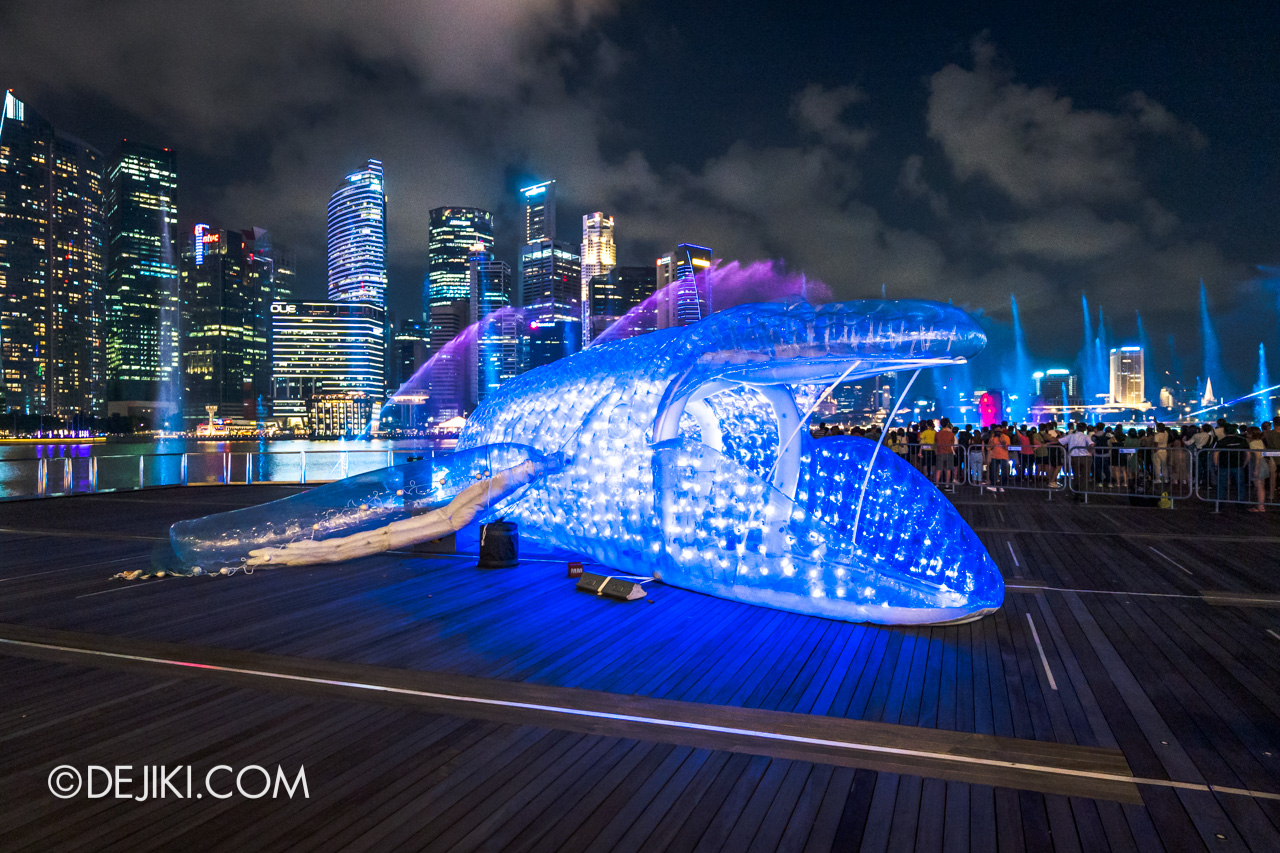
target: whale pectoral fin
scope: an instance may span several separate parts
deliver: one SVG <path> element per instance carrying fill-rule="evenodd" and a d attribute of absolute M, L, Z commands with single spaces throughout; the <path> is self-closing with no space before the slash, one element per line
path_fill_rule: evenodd
<path fill-rule="evenodd" d="M 499 514 L 522 496 L 530 483 L 564 465 L 560 458 L 551 458 L 524 444 L 492 444 L 434 459 L 424 459 L 374 471 L 324 485 L 275 502 L 174 524 L 169 531 L 173 550 L 184 565 L 207 570 L 279 562 L 281 549 L 303 542 L 323 544 L 297 545 L 292 556 L 309 558 L 319 554 L 353 554 L 377 547 L 380 539 L 366 535 L 384 529 L 399 533 L 398 524 L 416 523 L 452 506 L 452 514 L 469 513 L 461 524 Z M 468 497 L 461 506 L 450 503 L 465 493 Z"/>

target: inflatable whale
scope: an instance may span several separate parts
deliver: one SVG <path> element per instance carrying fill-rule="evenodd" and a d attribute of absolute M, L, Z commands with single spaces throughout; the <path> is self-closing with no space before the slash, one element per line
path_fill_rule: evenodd
<path fill-rule="evenodd" d="M 937 302 L 868 300 L 824 305 L 765 303 L 731 307 L 689 327 L 663 330 L 594 347 L 513 378 L 488 397 L 469 418 L 454 456 L 436 460 L 431 475 L 400 466 L 366 474 L 354 497 L 346 480 L 271 504 L 173 526 L 174 547 L 186 562 L 286 565 L 350 558 L 412 539 L 413 518 L 426 512 L 481 522 L 502 517 L 520 524 L 522 537 L 591 557 L 610 569 L 729 599 L 841 620 L 894 624 L 942 624 L 979 618 L 1003 604 L 1003 580 L 985 548 L 947 499 L 911 465 L 864 438 L 812 438 L 804 427 L 819 391 L 840 381 L 965 362 L 985 346 L 985 335 L 968 313 Z M 327 489 L 336 496 L 318 511 L 304 509 Z M 431 515 L 418 529 L 439 533 L 442 515 Z M 367 534 L 395 524 L 396 536 Z"/>

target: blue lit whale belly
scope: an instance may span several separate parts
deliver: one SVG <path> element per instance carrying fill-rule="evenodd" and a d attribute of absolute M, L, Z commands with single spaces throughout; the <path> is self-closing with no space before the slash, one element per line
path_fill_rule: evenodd
<path fill-rule="evenodd" d="M 829 618 L 890 624 L 936 624 L 977 619 L 1003 604 L 1003 580 L 983 545 L 946 499 L 908 463 L 860 438 L 811 438 L 803 426 L 806 389 L 835 381 L 962 362 L 982 349 L 986 337 L 969 315 L 951 306 L 934 302 L 869 300 L 825 305 L 758 303 L 728 309 L 687 328 L 665 330 L 589 349 L 508 381 L 473 413 L 459 440 L 459 452 L 500 444 L 529 446 L 559 462 L 502 507 L 501 515 L 522 524 L 522 536 L 589 556 L 616 571 L 652 575 L 669 584 L 720 597 Z"/>

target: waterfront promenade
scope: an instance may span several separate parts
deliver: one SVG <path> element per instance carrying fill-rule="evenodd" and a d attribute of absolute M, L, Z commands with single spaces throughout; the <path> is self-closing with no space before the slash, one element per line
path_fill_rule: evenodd
<path fill-rule="evenodd" d="M 0 504 L 0 781 L 6 793 L 0 832 L 4 850 L 118 849 L 921 850 L 1280 850 L 1280 515 L 1223 511 L 1192 501 L 1168 510 L 1049 502 L 1038 492 L 955 498 L 1007 579 L 1006 606 L 992 618 L 957 627 L 897 628 L 854 625 L 772 611 L 650 583 L 647 599 L 623 604 L 575 592 L 562 563 L 527 561 L 514 569 L 482 571 L 466 556 L 395 553 L 334 566 L 264 571 L 222 579 L 109 580 L 115 571 L 146 567 L 171 522 L 280 497 L 299 488 L 263 485 L 164 489 Z M 56 765 L 305 766 L 310 797 L 134 800 L 53 797 L 46 782 Z"/>

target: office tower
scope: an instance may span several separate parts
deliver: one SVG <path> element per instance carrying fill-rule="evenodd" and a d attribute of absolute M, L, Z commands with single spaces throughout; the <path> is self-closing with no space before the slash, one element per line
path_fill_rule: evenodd
<path fill-rule="evenodd" d="M 99 151 L 58 131 L 10 92 L 5 92 L 0 117 L 0 411 L 8 407 L 30 414 L 48 414 L 68 418 L 100 411 L 103 392 L 102 304 L 106 250 L 104 160 Z"/>
<path fill-rule="evenodd" d="M 542 240 L 521 247 L 519 255 L 521 286 L 521 298 L 528 340 L 522 371 L 538 367 L 579 351 L 582 344 L 581 284 L 580 257 L 572 246 L 551 240 Z"/>
<path fill-rule="evenodd" d="M 524 243 L 532 243 L 544 240 L 554 240 L 556 236 L 556 182 L 552 180 L 520 189 L 519 193 L 525 229 Z"/>
<path fill-rule="evenodd" d="M 385 311 L 380 305 L 356 302 L 273 302 L 269 309 L 271 317 L 272 411 L 274 416 L 285 420 L 288 427 L 306 424 L 319 403 L 325 412 L 333 410 L 336 399 L 344 397 L 379 402 L 383 396 L 385 352 Z M 347 407 L 342 411 L 364 411 L 363 404 L 355 408 Z"/>
<path fill-rule="evenodd" d="M 463 207 L 442 207 L 430 211 L 429 259 L 427 276 L 423 296 L 423 316 L 428 325 L 429 344 L 433 353 L 438 351 L 468 325 L 472 311 L 470 300 L 469 256 L 477 245 L 490 252 L 494 245 L 492 213 L 485 210 Z"/>
<path fill-rule="evenodd" d="M 616 266 L 605 274 L 592 277 L 588 285 L 587 342 L 594 340 L 609 327 L 653 295 L 656 284 L 656 268 L 640 266 Z M 638 312 L 630 318 L 620 336 L 626 338 L 656 330 L 656 315 L 652 302 L 643 313 Z"/>
<path fill-rule="evenodd" d="M 679 244 L 674 251 L 656 261 L 657 321 L 658 328 L 670 328 L 688 326 L 706 317 L 714 310 L 709 272 L 712 256 L 712 249 L 691 244 Z"/>
<path fill-rule="evenodd" d="M 392 370 L 389 376 L 388 387 L 393 391 L 404 385 L 428 359 L 429 354 L 425 327 L 420 321 L 406 318 L 401 323 L 393 338 Z"/>
<path fill-rule="evenodd" d="M 328 299 L 340 302 L 364 302 L 384 306 L 387 281 L 386 262 L 386 199 L 381 161 L 370 159 L 365 169 L 347 175 L 333 193 L 328 205 L 327 253 L 328 257 Z"/>
<path fill-rule="evenodd" d="M 180 393 L 179 344 L 180 307 L 176 194 L 177 178 L 174 152 L 126 141 L 109 167 L 107 213 L 109 238 L 106 304 L 108 395 L 115 411 L 126 415 L 133 406 L 152 407 L 164 415 L 178 414 Z"/>
<path fill-rule="evenodd" d="M 1130 346 L 1110 349 L 1110 385 L 1109 402 L 1114 405 L 1140 407 L 1145 404 L 1144 378 L 1144 352 L 1140 346 Z"/>
<path fill-rule="evenodd" d="M 510 269 L 506 263 L 493 258 L 492 254 L 477 245 L 470 257 L 469 273 L 470 285 L 471 322 L 476 323 L 476 348 L 472 387 L 472 402 L 476 405 L 518 372 L 519 317 L 508 309 L 512 298 Z"/>
<path fill-rule="evenodd" d="M 1058 368 L 1033 373 L 1036 395 L 1046 407 L 1059 407 L 1083 406 L 1084 401 L 1078 376 L 1066 369 Z"/>
<path fill-rule="evenodd" d="M 580 350 L 582 345 L 582 306 L 581 259 L 577 247 L 555 241 L 555 181 L 548 181 L 518 190 L 525 227 L 525 244 L 519 248 L 517 287 L 525 323 L 523 328 L 520 371 L 526 370 L 549 363 Z"/>
<path fill-rule="evenodd" d="M 580 297 L 583 308 L 584 347 L 594 337 L 591 333 L 590 282 L 594 276 L 606 274 L 616 266 L 617 261 L 614 234 L 614 218 L 606 217 L 600 211 L 588 215 L 583 215 L 583 234 L 581 248 L 581 272 L 582 292 Z"/>
<path fill-rule="evenodd" d="M 429 264 L 424 296 L 424 310 L 427 316 L 430 354 L 435 358 L 428 383 L 432 417 L 446 420 L 469 411 L 472 396 L 474 347 L 469 344 L 445 348 L 470 324 L 473 307 L 471 301 L 469 259 L 474 251 L 487 252 L 494 246 L 492 215 L 489 211 L 465 207 L 442 207 L 430 211 Z"/>
<path fill-rule="evenodd" d="M 198 223 L 186 240 L 181 258 L 183 409 L 188 424 L 204 419 L 208 406 L 218 406 L 218 415 L 260 421 L 270 415 L 271 365 L 269 356 L 271 304 L 290 299 L 292 264 L 288 251 L 273 244 L 267 231 L 258 227 L 241 231 L 217 229 Z"/>
<path fill-rule="evenodd" d="M 250 273 L 260 278 L 259 286 L 270 290 L 275 301 L 289 301 L 294 298 L 296 275 L 296 260 L 294 252 L 284 246 L 275 243 L 267 229 L 248 228 L 242 232 L 246 254 L 251 264 Z M 269 340 L 270 323 L 268 312 L 264 310 L 264 325 Z"/>

